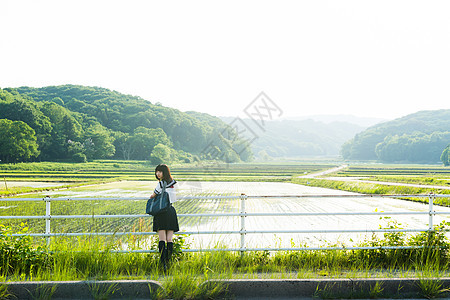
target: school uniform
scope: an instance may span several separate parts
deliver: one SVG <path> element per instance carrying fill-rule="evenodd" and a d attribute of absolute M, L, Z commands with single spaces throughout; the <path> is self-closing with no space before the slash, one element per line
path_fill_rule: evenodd
<path fill-rule="evenodd" d="M 153 231 L 157 232 L 159 230 L 171 230 L 175 232 L 179 231 L 178 219 L 176 211 L 172 204 L 177 201 L 176 196 L 176 189 L 175 184 L 177 183 L 174 179 L 170 183 L 166 183 L 166 191 L 169 197 L 169 201 L 171 204 L 169 208 L 166 212 L 154 216 L 153 223 Z M 154 191 L 154 193 L 158 195 L 161 194 L 163 186 L 162 181 L 159 181 Z"/>

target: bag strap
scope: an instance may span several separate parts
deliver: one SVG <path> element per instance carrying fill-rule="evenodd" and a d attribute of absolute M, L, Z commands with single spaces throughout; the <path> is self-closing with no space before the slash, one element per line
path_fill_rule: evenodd
<path fill-rule="evenodd" d="M 161 194 L 163 195 L 166 189 L 166 185 L 167 185 L 165 181 L 163 179 L 162 182 L 162 189 Z"/>
<path fill-rule="evenodd" d="M 167 183 L 163 180 L 162 181 L 162 188 L 161 195 L 163 195 L 166 190 Z M 173 205 L 172 204 L 170 201 L 170 198 L 168 198 L 169 206 Z"/>

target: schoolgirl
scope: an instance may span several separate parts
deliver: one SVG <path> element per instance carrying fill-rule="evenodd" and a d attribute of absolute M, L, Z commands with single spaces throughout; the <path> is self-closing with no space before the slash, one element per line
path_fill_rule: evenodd
<path fill-rule="evenodd" d="M 160 255 L 160 265 L 166 270 L 168 261 L 170 260 L 173 252 L 173 238 L 174 232 L 180 231 L 179 230 L 178 220 L 176 210 L 171 204 L 168 211 L 154 216 L 153 223 L 153 231 L 158 232 L 159 242 L 158 247 Z M 166 192 L 168 193 L 170 204 L 174 203 L 176 200 L 176 181 L 172 178 L 169 167 L 165 164 L 160 164 L 155 169 L 155 176 L 159 181 L 153 193 L 149 198 L 153 198 L 162 192 L 163 186 L 163 181 L 166 185 Z"/>

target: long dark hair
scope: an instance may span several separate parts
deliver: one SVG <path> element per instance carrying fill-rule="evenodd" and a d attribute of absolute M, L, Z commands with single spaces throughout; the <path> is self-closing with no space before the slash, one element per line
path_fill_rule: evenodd
<path fill-rule="evenodd" d="M 165 164 L 159 164 L 155 169 L 155 176 L 158 180 L 160 179 L 156 176 L 156 172 L 158 171 L 161 171 L 163 174 L 163 179 L 161 180 L 167 181 L 165 182 L 170 183 L 173 179 L 171 175 L 169 167 Z"/>

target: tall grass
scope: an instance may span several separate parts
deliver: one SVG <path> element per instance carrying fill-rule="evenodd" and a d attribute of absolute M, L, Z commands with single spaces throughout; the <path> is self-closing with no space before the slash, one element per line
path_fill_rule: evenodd
<path fill-rule="evenodd" d="M 120 239 L 113 237 L 63 237 L 55 238 L 49 247 L 35 244 L 30 238 L 10 237 L 11 230 L 3 227 L 0 237 L 0 277 L 3 281 L 32 280 L 42 281 L 85 280 L 145 279 L 160 281 L 165 290 L 152 291 L 154 298 L 191 299 L 202 299 L 215 298 L 226 290 L 223 279 L 252 278 L 321 278 L 376 277 L 420 277 L 418 284 L 424 296 L 431 297 L 442 295 L 447 292 L 439 281 L 429 279 L 448 276 L 450 242 L 444 236 L 449 224 L 443 223 L 435 227 L 435 231 L 406 236 L 401 233 L 385 233 L 382 237 L 374 236 L 358 245 L 381 247 L 371 250 L 282 251 L 271 253 L 266 251 L 242 253 L 223 251 L 199 253 L 183 253 L 181 249 L 186 248 L 183 235 L 176 238 L 177 252 L 168 270 L 165 274 L 158 265 L 159 253 L 113 253 L 112 251 L 120 248 Z M 130 249 L 157 249 L 157 238 L 153 237 L 150 241 L 143 237 L 129 236 L 127 242 Z M 421 249 L 386 249 L 382 247 L 397 245 L 421 246 Z M 93 295 L 100 299 L 102 295 L 111 294 L 113 290 L 96 290 L 94 285 L 92 291 Z M 373 296 L 382 293 L 382 286 L 378 286 L 369 291 Z M 0 287 L 0 295 L 7 295 L 6 287 Z M 397 226 L 395 222 L 390 222 L 390 228 Z M 327 291 L 321 291 L 323 297 Z"/>
<path fill-rule="evenodd" d="M 446 271 L 449 261 L 449 250 L 450 244 L 445 235 L 449 224 L 443 223 L 435 227 L 435 231 L 406 236 L 399 232 L 388 232 L 382 237 L 374 236 L 358 245 L 378 247 L 378 249 L 369 250 L 284 251 L 270 253 L 266 251 L 245 253 L 243 254 L 225 251 L 202 253 L 181 253 L 182 248 L 186 247 L 183 236 L 176 236 L 177 251 L 169 273 L 162 276 L 188 273 L 195 278 L 216 278 L 225 275 L 229 277 L 265 273 L 292 273 L 297 277 L 310 276 L 314 273 L 318 276 L 340 277 L 343 273 L 383 271 L 397 270 L 402 271 L 422 271 L 424 266 L 431 270 Z M 49 247 L 34 244 L 29 237 L 11 237 L 4 227 L 0 239 L 0 276 L 17 279 L 40 280 L 102 280 L 122 278 L 143 278 L 160 279 L 162 275 L 158 267 L 158 253 L 112 253 L 112 251 L 120 248 L 120 240 L 115 237 L 62 237 L 54 239 Z M 153 237 L 150 241 L 143 237 L 129 236 L 127 242 L 130 249 L 157 249 L 157 238 Z M 387 249 L 382 247 L 398 245 L 417 246 L 422 249 Z"/>

